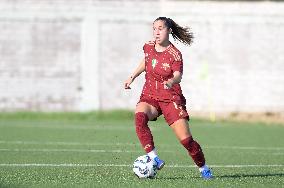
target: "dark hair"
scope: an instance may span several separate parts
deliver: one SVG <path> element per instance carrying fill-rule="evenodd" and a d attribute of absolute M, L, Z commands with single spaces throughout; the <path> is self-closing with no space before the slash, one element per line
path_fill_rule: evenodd
<path fill-rule="evenodd" d="M 171 33 L 175 41 L 176 40 L 177 40 L 185 44 L 186 45 L 191 45 L 191 44 L 193 41 L 193 33 L 189 31 L 191 29 L 187 27 L 182 27 L 180 26 L 176 23 L 170 18 L 164 17 L 158 17 L 155 21 L 161 20 L 164 21 L 165 25 L 168 29 L 172 29 L 172 33 Z"/>

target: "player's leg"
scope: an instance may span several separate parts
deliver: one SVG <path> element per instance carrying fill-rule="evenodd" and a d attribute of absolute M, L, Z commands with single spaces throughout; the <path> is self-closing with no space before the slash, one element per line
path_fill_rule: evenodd
<path fill-rule="evenodd" d="M 137 104 L 135 112 L 135 119 L 136 133 L 142 146 L 147 153 L 151 152 L 154 148 L 154 143 L 152 134 L 150 129 L 148 125 L 148 121 L 153 119 L 157 117 L 158 116 L 158 112 L 156 108 L 153 106 L 145 102 L 141 102 Z"/>
<path fill-rule="evenodd" d="M 192 158 L 197 166 L 200 167 L 204 166 L 205 164 L 205 160 L 204 155 L 200 146 L 197 142 L 193 139 L 189 129 L 188 122 L 186 119 L 180 119 L 171 124 L 170 126 L 174 132 L 176 136 L 182 145 L 188 150 L 189 154 Z"/>
<path fill-rule="evenodd" d="M 156 119 L 159 116 L 158 107 L 153 107 L 156 106 L 155 104 L 151 105 L 149 103 L 145 102 L 139 102 L 136 107 L 135 113 L 135 117 L 136 133 L 142 146 L 147 154 L 154 160 L 156 161 L 157 167 L 159 169 L 161 169 L 164 165 L 165 164 L 163 160 L 161 160 L 158 158 L 156 149 L 155 149 L 153 137 L 150 129 L 148 125 L 148 121 Z M 154 101 L 150 102 L 154 104 Z"/>
<path fill-rule="evenodd" d="M 193 139 L 189 129 L 188 120 L 186 119 L 179 119 L 170 125 L 174 132 L 177 137 L 182 145 L 186 148 L 189 154 L 192 158 L 195 163 L 199 168 L 199 172 L 200 171 L 203 178 L 208 179 L 212 178 L 212 174 L 209 168 L 206 166 L 205 161 L 204 155 L 202 150 L 198 142 Z"/>
<path fill-rule="evenodd" d="M 192 137 L 188 124 L 189 116 L 187 112 L 185 104 L 180 104 L 173 102 L 169 103 L 161 103 L 160 106 L 166 120 L 174 132 L 176 136 L 180 142 L 187 150 L 189 154 L 192 158 L 196 165 L 198 166 L 203 178 L 211 178 L 212 176 L 211 172 L 205 164 L 205 160 L 204 155 L 200 146 Z"/>

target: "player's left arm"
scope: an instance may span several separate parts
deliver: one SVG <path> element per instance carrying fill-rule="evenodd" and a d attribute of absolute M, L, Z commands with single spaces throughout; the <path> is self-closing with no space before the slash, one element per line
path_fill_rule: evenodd
<path fill-rule="evenodd" d="M 168 81 L 164 81 L 164 84 L 168 90 L 169 89 L 172 88 L 174 84 L 177 84 L 181 82 L 182 78 L 182 73 L 180 71 L 176 71 L 173 73 L 173 77 L 172 78 L 167 80 Z"/>
<path fill-rule="evenodd" d="M 169 89 L 173 87 L 173 85 L 178 84 L 181 82 L 183 73 L 183 64 L 182 55 L 179 51 L 176 56 L 175 54 L 174 59 L 174 60 L 172 64 L 171 68 L 173 72 L 173 77 L 164 82 L 165 89 Z"/>

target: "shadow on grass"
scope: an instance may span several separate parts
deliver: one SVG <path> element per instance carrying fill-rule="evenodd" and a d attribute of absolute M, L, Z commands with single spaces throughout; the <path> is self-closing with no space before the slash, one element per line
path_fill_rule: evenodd
<path fill-rule="evenodd" d="M 188 179 L 188 177 L 182 176 L 176 176 L 172 177 L 156 177 L 153 179 L 162 180 L 184 180 Z"/>
<path fill-rule="evenodd" d="M 239 174 L 229 175 L 213 176 L 216 178 L 238 178 L 253 177 L 284 177 L 284 173 L 276 173 L 274 174 Z"/>
<path fill-rule="evenodd" d="M 215 174 L 213 179 L 231 178 L 246 178 L 263 177 L 261 178 L 270 177 L 284 177 L 284 173 L 277 173 L 273 174 L 242 174 L 226 175 L 222 175 L 219 176 Z M 186 176 L 173 176 L 171 177 L 157 177 L 154 179 L 161 180 L 185 180 L 190 178 L 193 179 L 203 179 L 199 176 L 188 177 Z"/>

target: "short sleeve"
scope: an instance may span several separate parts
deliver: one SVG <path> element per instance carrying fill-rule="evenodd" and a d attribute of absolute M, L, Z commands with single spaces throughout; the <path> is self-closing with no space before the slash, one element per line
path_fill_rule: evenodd
<path fill-rule="evenodd" d="M 175 58 L 172 64 L 172 68 L 173 72 L 178 71 L 182 73 L 183 73 L 183 62 L 181 54 L 179 54 L 178 57 Z"/>
<path fill-rule="evenodd" d="M 144 53 L 146 57 L 150 54 L 153 49 L 154 44 L 155 45 L 152 41 L 148 41 L 150 42 L 144 44 L 143 49 Z"/>
<path fill-rule="evenodd" d="M 143 49 L 144 54 L 147 50 L 147 44 L 144 44 Z"/>

